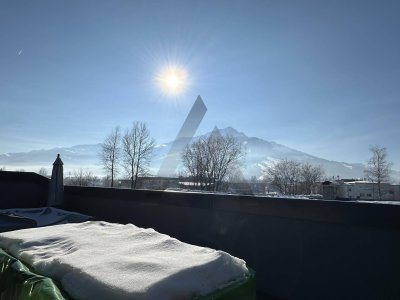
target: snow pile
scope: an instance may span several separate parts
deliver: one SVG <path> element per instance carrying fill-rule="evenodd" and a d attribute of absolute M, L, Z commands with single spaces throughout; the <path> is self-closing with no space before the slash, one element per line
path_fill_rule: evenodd
<path fill-rule="evenodd" d="M 125 225 L 103 222 L 87 222 L 78 224 L 67 224 L 8 232 L 0 234 L 0 247 L 7 250 L 13 255 L 33 267 L 37 272 L 60 281 L 64 289 L 76 299 L 189 299 L 195 296 L 207 294 L 232 282 L 244 279 L 248 271 L 243 260 L 234 257 L 224 252 L 202 247 L 187 244 L 153 230 L 140 228 L 130 224 Z"/>
<path fill-rule="evenodd" d="M 56 224 L 73 223 L 86 221 L 92 218 L 89 216 L 52 207 L 43 207 L 41 208 L 26 208 L 8 209 L 0 210 L 0 214 L 11 216 L 21 217 L 30 219 L 35 221 L 38 226 L 44 226 Z"/>

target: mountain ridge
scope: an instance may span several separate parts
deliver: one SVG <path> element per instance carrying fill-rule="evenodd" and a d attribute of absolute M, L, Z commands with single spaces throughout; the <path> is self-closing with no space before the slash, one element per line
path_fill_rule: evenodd
<path fill-rule="evenodd" d="M 343 178 L 363 178 L 365 166 L 361 163 L 355 163 L 341 162 L 325 159 L 282 145 L 272 141 L 268 141 L 257 137 L 250 137 L 243 133 L 238 131 L 232 127 L 228 127 L 218 130 L 223 135 L 230 135 L 235 137 L 241 142 L 244 147 L 246 155 L 242 172 L 245 177 L 255 176 L 261 177 L 263 168 L 277 161 L 284 159 L 290 159 L 322 166 L 325 170 L 325 173 L 328 178 L 333 176 Z M 32 171 L 37 171 L 42 168 L 50 169 L 57 154 L 60 154 L 63 161 L 66 172 L 70 172 L 75 169 L 86 168 L 99 175 L 103 173 L 100 163 L 99 155 L 101 148 L 101 143 L 95 144 L 82 144 L 69 147 L 57 147 L 49 149 L 37 149 L 26 152 L 20 152 L 0 154 L 0 167 L 4 166 L 8 169 L 22 168 Z M 156 174 L 172 143 L 173 142 L 158 144 L 155 148 L 152 162 L 150 168 L 151 174 Z M 211 135 L 212 131 L 199 136 L 194 136 L 194 140 Z M 396 171 L 395 177 L 400 177 L 400 172 Z"/>

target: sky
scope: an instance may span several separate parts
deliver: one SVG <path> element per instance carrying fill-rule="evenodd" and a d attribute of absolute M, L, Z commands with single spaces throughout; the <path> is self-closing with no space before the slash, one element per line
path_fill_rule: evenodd
<path fill-rule="evenodd" d="M 198 130 L 199 134 L 211 131 L 216 125 L 220 128 L 231 126 L 247 135 L 273 141 L 322 158 L 339 161 L 365 163 L 370 155 L 368 148 L 374 144 L 386 147 L 394 168 L 400 170 L 400 1 L 343 1 L 279 1 L 275 0 L 249 1 L 12 1 L 0 1 L 0 153 L 19 152 L 101 142 L 116 125 L 126 129 L 135 121 L 145 121 L 158 144 L 174 140 L 198 94 L 209 108 Z M 156 80 L 162 69 L 176 65 L 187 73 L 187 88 L 178 95 L 167 95 Z"/>

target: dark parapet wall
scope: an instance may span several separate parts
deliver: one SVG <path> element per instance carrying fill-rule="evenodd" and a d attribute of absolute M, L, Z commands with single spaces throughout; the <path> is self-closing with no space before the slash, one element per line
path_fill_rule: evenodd
<path fill-rule="evenodd" d="M 188 243 L 220 249 L 246 260 L 248 266 L 256 271 L 257 287 L 260 296 L 277 299 L 400 299 L 400 261 L 397 256 L 400 251 L 400 205 L 330 201 L 269 198 L 261 197 L 226 195 L 101 188 L 89 188 L 65 186 L 65 208 L 71 210 L 95 216 L 106 221 L 130 223 L 143 227 L 150 227 Z"/>
<path fill-rule="evenodd" d="M 33 208 L 46 206 L 49 186 L 49 179 L 38 174 L 30 172 L 22 172 L 0 171 L 0 209 L 17 208 Z"/>
<path fill-rule="evenodd" d="M 397 256 L 400 251 L 400 204 L 371 203 L 291 199 L 199 193 L 165 192 L 159 191 L 65 186 L 65 209 L 91 215 L 103 220 L 122 223 L 131 223 L 143 227 L 150 227 L 188 243 L 220 249 L 246 260 L 248 266 L 256 271 L 257 287 L 259 299 L 400 299 L 400 261 Z M 46 204 L 50 180 L 34 173 L 0 171 L 0 208 L 42 207 Z"/>

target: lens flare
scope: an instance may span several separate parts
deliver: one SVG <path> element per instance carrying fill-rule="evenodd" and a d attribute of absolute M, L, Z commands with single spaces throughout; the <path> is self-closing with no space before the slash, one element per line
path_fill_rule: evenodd
<path fill-rule="evenodd" d="M 166 94 L 173 95 L 177 95 L 183 92 L 187 87 L 187 75 L 186 71 L 182 68 L 174 66 L 165 68 L 161 71 L 157 77 L 157 81 L 158 81 L 162 89 Z"/>

